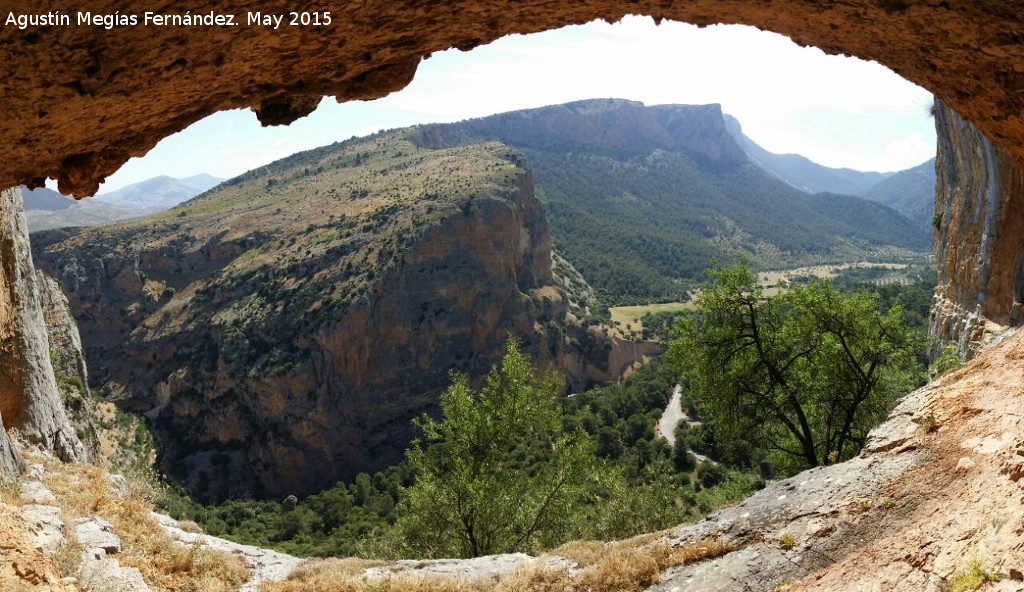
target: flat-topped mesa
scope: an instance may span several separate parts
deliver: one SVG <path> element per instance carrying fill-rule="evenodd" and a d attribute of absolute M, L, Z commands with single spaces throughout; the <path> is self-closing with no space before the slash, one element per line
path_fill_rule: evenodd
<path fill-rule="evenodd" d="M 746 155 L 729 133 L 720 105 L 670 105 L 646 106 L 642 103 L 620 99 L 591 99 L 564 104 L 510 112 L 449 124 L 429 124 L 415 127 L 409 136 L 418 144 L 427 147 L 448 147 L 484 140 L 497 140 L 520 148 L 567 152 L 578 150 L 620 158 L 646 156 L 657 149 L 684 152 L 706 166 L 718 168 L 734 168 L 747 161 Z"/>

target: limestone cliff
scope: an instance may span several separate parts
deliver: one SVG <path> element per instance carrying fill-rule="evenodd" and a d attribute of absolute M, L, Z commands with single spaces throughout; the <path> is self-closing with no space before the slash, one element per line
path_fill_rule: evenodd
<path fill-rule="evenodd" d="M 21 194 L 16 188 L 0 192 L 0 412 L 5 430 L 16 429 L 20 437 L 69 461 L 85 461 L 89 455 L 76 436 L 62 402 L 51 363 L 49 339 L 40 304 L 40 293 L 28 243 L 28 234 Z"/>
<path fill-rule="evenodd" d="M 1024 296 L 1024 171 L 1016 165 L 1010 155 L 942 102 L 937 99 L 935 113 L 938 144 L 936 168 L 937 178 L 933 242 L 938 270 L 938 284 L 931 311 L 930 330 L 934 350 L 947 342 L 955 342 L 966 356 L 973 357 L 992 334 L 1023 319 L 1021 304 Z"/>
<path fill-rule="evenodd" d="M 96 415 L 96 402 L 88 389 L 88 372 L 78 327 L 72 315 L 68 302 L 57 281 L 46 276 L 41 270 L 36 270 L 36 280 L 40 296 L 40 305 L 48 336 L 50 357 L 59 392 L 73 429 L 86 450 L 87 457 L 98 460 L 100 452 L 99 439 L 93 419 Z"/>
<path fill-rule="evenodd" d="M 297 155 L 229 182 L 219 190 L 149 220 L 95 230 L 41 233 L 33 236 L 41 268 L 60 277 L 80 325 L 94 381 L 125 408 L 146 413 L 161 444 L 163 470 L 187 483 L 194 494 L 204 499 L 313 492 L 398 461 L 412 436 L 411 418 L 434 410 L 453 369 L 479 381 L 498 358 L 509 335 L 519 336 L 536 361 L 575 371 L 573 389 L 588 380 L 610 376 L 632 362 L 629 348 L 595 345 L 589 357 L 575 352 L 566 336 L 567 300 L 553 280 L 548 222 L 518 153 L 496 143 L 437 150 L 421 149 L 394 132 Z M 324 196 L 323 203 L 311 202 L 309 195 Z"/>

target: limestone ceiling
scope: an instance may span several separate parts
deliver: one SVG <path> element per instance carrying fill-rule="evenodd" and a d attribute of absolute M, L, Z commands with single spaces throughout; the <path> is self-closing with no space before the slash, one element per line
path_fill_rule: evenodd
<path fill-rule="evenodd" d="M 1016 0 L 934 1 L 902 0 L 539 0 L 426 0 L 287 2 L 272 0 L 189 1 L 191 15 L 235 15 L 236 26 L 184 27 L 143 24 L 144 10 L 115 0 L 83 0 L 73 11 L 137 16 L 139 25 L 108 28 L 74 24 L 76 12 L 70 12 L 72 25 L 21 29 L 9 24 L 0 29 L 0 136 L 5 157 L 0 162 L 0 187 L 41 183 L 44 177 L 58 177 L 61 191 L 80 197 L 94 193 L 100 181 L 131 157 L 146 154 L 159 140 L 218 110 L 251 107 L 264 124 L 285 124 L 312 111 L 321 95 L 341 100 L 372 99 L 400 89 L 410 82 L 422 57 L 454 46 L 466 50 L 511 33 L 529 33 L 597 19 L 616 20 L 630 13 L 699 24 L 744 23 L 782 33 L 803 44 L 878 61 L 937 94 L 1011 154 L 1020 165 L 1024 160 L 1024 13 Z M 246 24 L 248 12 L 282 15 L 298 7 L 331 13 L 331 25 L 321 26 L 270 26 Z M 184 9 L 179 1 L 153 0 L 148 11 L 173 15 Z M 15 14 L 36 14 L 58 7 L 56 2 L 36 1 L 36 8 L 17 7 Z M 697 56 L 650 56 L 666 64 L 666 76 L 671 75 L 672 60 L 701 59 Z"/>

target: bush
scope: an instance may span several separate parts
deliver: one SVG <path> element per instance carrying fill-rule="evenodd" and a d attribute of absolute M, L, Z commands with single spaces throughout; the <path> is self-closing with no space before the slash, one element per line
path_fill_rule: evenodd
<path fill-rule="evenodd" d="M 959 349 L 956 344 L 948 343 L 943 346 L 940 355 L 934 360 L 928 372 L 933 379 L 945 373 L 962 365 L 963 361 L 959 353 Z"/>

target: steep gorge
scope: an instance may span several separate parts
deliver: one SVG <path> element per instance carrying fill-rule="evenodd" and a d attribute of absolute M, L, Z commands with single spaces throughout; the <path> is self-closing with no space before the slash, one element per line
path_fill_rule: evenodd
<path fill-rule="evenodd" d="M 424 412 L 433 412 L 453 370 L 479 381 L 501 354 L 506 338 L 516 335 L 538 362 L 569 371 L 572 388 L 615 376 L 646 351 L 580 328 L 567 319 L 567 299 L 552 277 L 549 225 L 518 153 L 495 143 L 440 150 L 418 149 L 398 131 L 299 154 L 239 178 L 170 212 L 142 221 L 94 230 L 44 232 L 33 236 L 40 268 L 60 279 L 79 321 L 96 385 L 126 408 L 148 415 L 162 448 L 161 466 L 202 499 L 310 493 L 397 462 L 414 434 L 409 420 Z M 311 195 L 322 196 L 319 204 L 300 203 Z"/>

